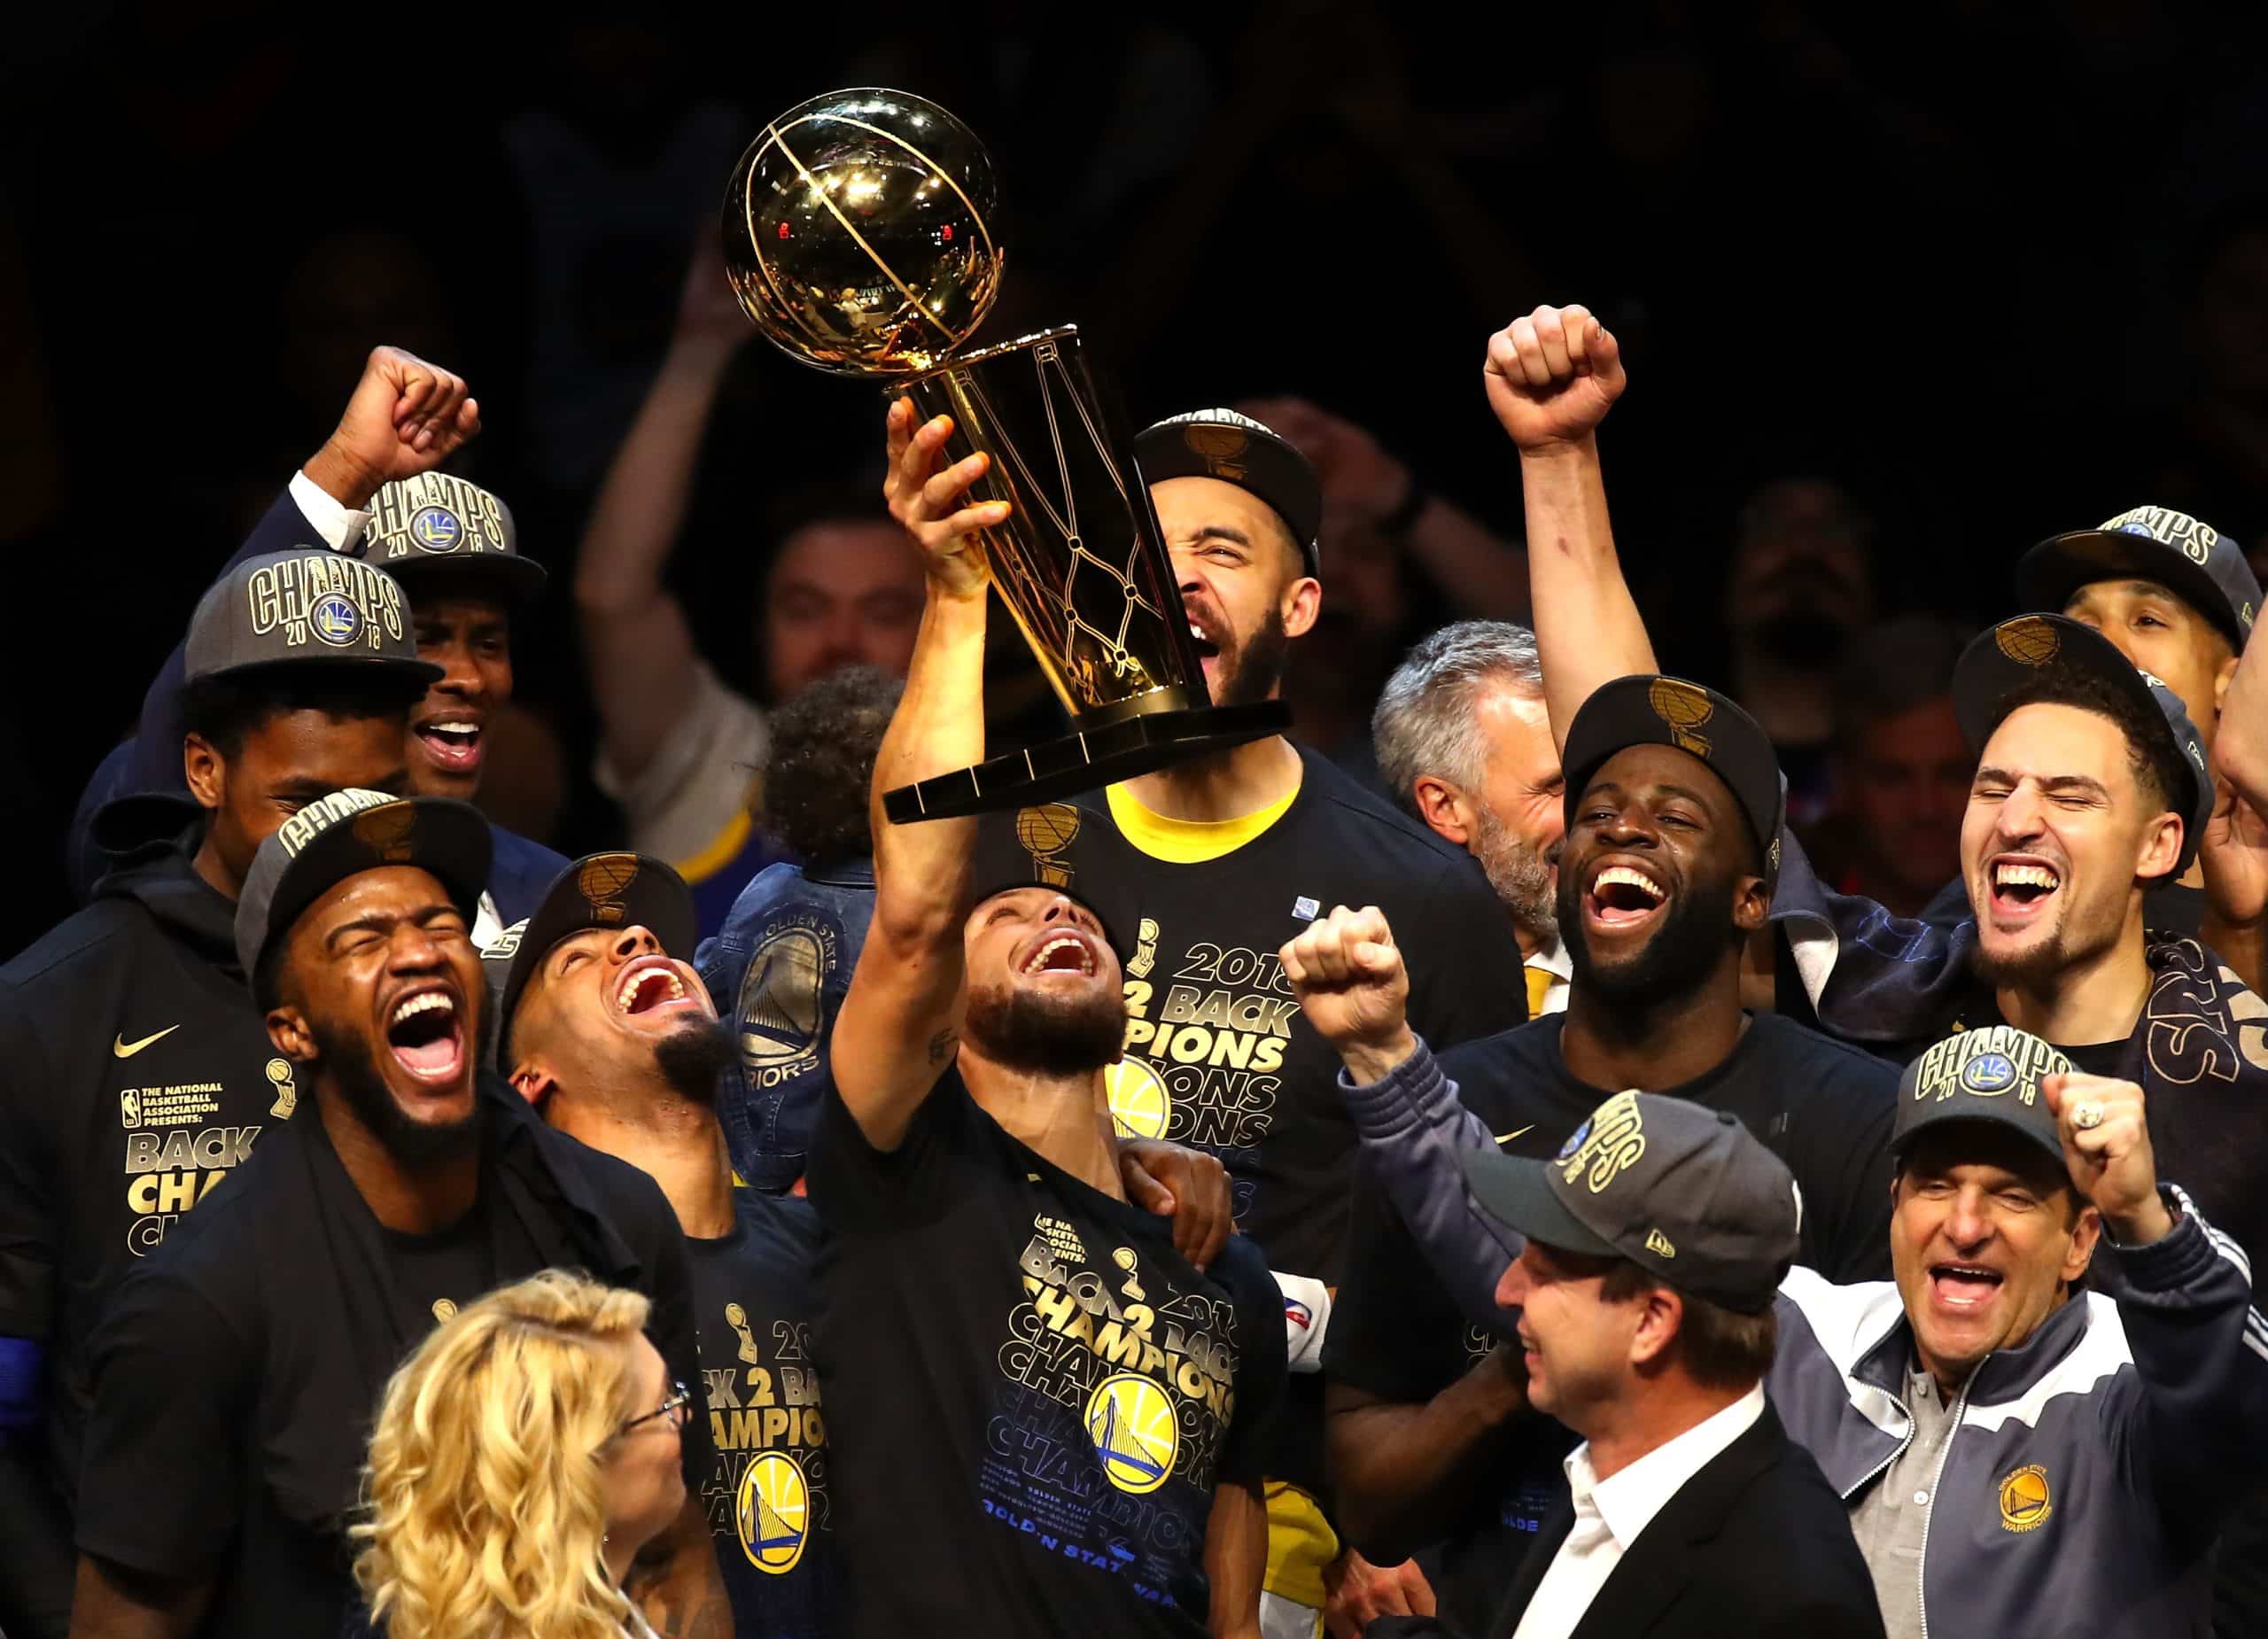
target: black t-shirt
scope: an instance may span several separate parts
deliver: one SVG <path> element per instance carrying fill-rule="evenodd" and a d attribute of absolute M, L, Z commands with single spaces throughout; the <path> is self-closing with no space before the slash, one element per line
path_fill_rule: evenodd
<path fill-rule="evenodd" d="M 807 1200 L 735 1190 L 736 1225 L 723 1239 L 687 1239 L 700 1336 L 703 1387 L 715 1461 L 701 1488 L 740 1639 L 820 1639 L 833 1632 L 840 1596 L 827 1470 L 827 1433 L 811 1335 L 819 1306 L 813 1272 L 819 1241 L 817 1218 Z"/>
<path fill-rule="evenodd" d="M 1057 1639 L 1060 1635 L 1193 1636 L 1206 1632 L 1209 1595 L 1203 1555 L 1215 1487 L 1261 1481 L 1265 1435 L 1285 1376 L 1282 1298 L 1255 1247 L 1234 1238 L 1208 1272 L 1197 1271 L 1174 1251 L 1169 1221 L 1089 1188 L 1008 1136 L 949 1070 L 922 1104 L 897 1149 L 876 1152 L 832 1090 L 823 1100 L 808 1183 L 823 1226 L 818 1354 L 828 1405 L 834 1509 L 852 1635 L 900 1635 L 976 1622 L 992 1639 Z"/>
<path fill-rule="evenodd" d="M 461 1298 L 423 1295 L 429 1278 L 451 1289 L 481 1271 L 500 1285 L 550 1267 L 576 1268 L 645 1293 L 654 1304 L 647 1330 L 674 1377 L 693 1384 L 700 1368 L 683 1238 L 668 1203 L 648 1176 L 544 1127 L 516 1091 L 492 1079 L 482 1084 L 480 1206 L 462 1223 L 400 1255 L 346 1174 L 314 1111 L 265 1138 L 254 1162 L 167 1236 L 164 1247 L 122 1281 L 93 1340 L 96 1395 L 81 1476 L 77 1541 L 82 1552 L 159 1578 L 211 1581 L 214 1594 L 200 1634 L 229 1639 L 299 1639 L 338 1634 L 354 1611 L 344 1521 L 354 1503 L 369 1427 L 388 1376 L 436 1323 L 435 1303 Z M 712 1464 L 705 1423 L 693 1421 L 682 1440 L 688 1486 L 697 1486 Z"/>
<path fill-rule="evenodd" d="M 498 1253 L 493 1244 L 494 1228 L 482 1201 L 478 1200 L 456 1223 L 436 1232 L 420 1235 L 378 1227 L 390 1277 L 388 1284 L 396 1324 L 407 1338 L 417 1338 L 425 1327 L 451 1318 L 462 1307 L 497 1286 Z"/>
<path fill-rule="evenodd" d="M 78 1452 L 91 1398 L 89 1340 L 115 1284 L 161 1243 L 172 1224 L 225 1182 L 265 1132 L 278 1130 L 305 1101 L 305 1076 L 275 1049 L 235 966 L 232 903 L 196 875 L 184 842 L 106 881 L 103 896 L 0 968 L 0 1334 L 48 1343 L 51 1366 L 48 1436 L 54 1475 L 66 1493 L 75 1488 Z"/>
<path fill-rule="evenodd" d="M 1689 1083 L 1651 1090 L 1733 1113 L 1791 1169 L 1804 1196 L 1801 1261 L 1841 1282 L 1885 1278 L 1889 1272 L 1889 1134 L 1894 1115 L 1897 1072 L 1874 1056 L 1774 1015 L 1755 1015 L 1726 1060 Z M 1446 1388 L 1487 1354 L 1495 1338 L 1466 1319 L 1426 1262 L 1381 1189 L 1366 1184 L 1358 1202 L 1348 1269 L 1324 1348 L 1326 1374 L 1386 1400 L 1419 1404 Z M 1476 1632 L 1495 1609 L 1511 1571 L 1565 1486 L 1557 1464 L 1573 1441 L 1548 1418 L 1521 1418 L 1495 1440 L 1491 1461 L 1503 1482 L 1475 1504 L 1468 1525 L 1431 1553 L 1438 1597 Z M 1612 1091 L 1588 1086 L 1569 1073 L 1559 1049 L 1565 1015 L 1552 1015 L 1442 1054 L 1441 1064 L 1466 1107 L 1486 1122 L 1507 1154 L 1547 1159 Z"/>

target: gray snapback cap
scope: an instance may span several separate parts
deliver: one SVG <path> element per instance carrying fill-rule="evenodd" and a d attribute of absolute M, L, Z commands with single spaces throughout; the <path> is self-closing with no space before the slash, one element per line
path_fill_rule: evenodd
<path fill-rule="evenodd" d="M 483 575 L 493 579 L 515 603 L 532 600 L 548 579 L 543 566 L 518 553 L 516 525 L 509 508 L 493 493 L 454 475 L 435 471 L 387 483 L 374 493 L 358 550 L 365 560 L 394 573 L 409 576 L 413 593 Z"/>
<path fill-rule="evenodd" d="M 2031 1140 L 2062 1165 L 2065 1159 L 2057 1122 L 2041 1093 L 2047 1076 L 2073 1071 L 2070 1059 L 2045 1040 L 2013 1026 L 1999 1025 L 1961 1032 L 1936 1043 L 1907 1065 L 1902 1075 L 1891 1143 L 1893 1157 L 1901 1157 L 1919 1133 L 1938 1123 L 1952 1121 L 1987 1122 L 2010 1128 Z"/>
<path fill-rule="evenodd" d="M 406 596 L 392 576 L 351 555 L 319 548 L 257 555 L 237 565 L 205 594 L 191 619 L 184 649 L 184 681 L 245 674 L 272 666 L 315 664 L 359 670 L 374 679 L 397 675 L 404 686 L 426 686 L 444 675 L 442 667 L 419 659 Z"/>

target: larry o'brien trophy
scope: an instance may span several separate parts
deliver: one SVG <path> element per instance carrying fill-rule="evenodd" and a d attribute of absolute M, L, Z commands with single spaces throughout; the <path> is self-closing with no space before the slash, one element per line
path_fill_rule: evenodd
<path fill-rule="evenodd" d="M 997 298 L 1006 252 L 993 233 L 998 190 L 990 156 L 959 120 L 925 99 L 889 89 L 857 88 L 807 100 L 769 123 L 736 165 L 722 212 L 726 267 L 736 297 L 763 334 L 792 358 L 828 373 L 883 379 L 889 395 L 910 395 L 921 419 L 949 414 L 955 428 L 942 461 L 987 452 L 990 470 L 970 491 L 972 501 L 1006 500 L 1011 517 L 981 536 L 994 585 L 1072 721 L 1072 734 L 887 793 L 886 812 L 897 823 L 1037 804 L 1279 731 L 1290 719 L 1280 702 L 1221 707 L 1212 704 L 1155 514 L 1122 432 L 1093 386 L 1075 327 L 1054 329 L 976 353 L 959 353 Z"/>

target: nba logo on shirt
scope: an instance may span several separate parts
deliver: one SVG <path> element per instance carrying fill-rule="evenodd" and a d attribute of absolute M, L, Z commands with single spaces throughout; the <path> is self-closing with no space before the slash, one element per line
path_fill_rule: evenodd
<path fill-rule="evenodd" d="M 1319 913 L 1319 902 L 1311 897 L 1301 896 L 1295 898 L 1293 912 L 1293 918 L 1305 921 L 1311 921 Z"/>

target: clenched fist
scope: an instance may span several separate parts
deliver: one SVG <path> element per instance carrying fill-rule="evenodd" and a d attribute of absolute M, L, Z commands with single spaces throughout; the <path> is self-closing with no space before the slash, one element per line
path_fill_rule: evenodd
<path fill-rule="evenodd" d="M 1006 520 L 1011 509 L 1005 501 L 963 505 L 967 489 L 989 470 L 989 456 L 979 451 L 938 472 L 936 463 L 953 427 L 950 417 L 941 416 L 917 425 L 913 401 L 903 397 L 892 403 L 887 416 L 888 465 L 883 491 L 889 512 L 921 548 L 932 587 L 953 598 L 982 596 L 989 581 L 989 565 L 977 533 Z"/>
<path fill-rule="evenodd" d="M 2049 1110 L 2055 1115 L 2073 1187 L 2100 1212 L 2115 1242 L 2130 1247 L 2153 1244 L 2172 1230 L 2172 1220 L 2160 1196 L 2142 1091 L 2135 1083 L 2076 1071 L 2046 1077 L 2041 1091 Z"/>
<path fill-rule="evenodd" d="M 479 408 L 461 377 L 402 350 L 383 345 L 372 351 L 337 428 L 304 469 L 309 479 L 347 508 L 362 509 L 383 484 L 431 470 L 479 433 Z"/>
<path fill-rule="evenodd" d="M 1417 1044 L 1405 1019 L 1410 981 L 1386 920 L 1375 905 L 1355 912 L 1341 905 L 1280 949 L 1283 967 L 1309 1024 L 1335 1048 L 1357 1082 L 1375 1082 L 1410 1056 Z"/>
<path fill-rule="evenodd" d="M 1616 339 L 1586 307 L 1573 304 L 1564 307 L 1541 307 L 1490 338 L 1483 377 L 1492 410 L 1523 454 L 1547 453 L 1556 446 L 1577 444 L 1594 432 L 1627 383 Z"/>

